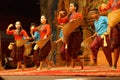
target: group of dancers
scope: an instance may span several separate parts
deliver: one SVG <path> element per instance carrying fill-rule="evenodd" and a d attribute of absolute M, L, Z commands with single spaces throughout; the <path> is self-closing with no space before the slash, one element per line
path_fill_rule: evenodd
<path fill-rule="evenodd" d="M 50 62 L 47 58 L 48 55 L 51 49 L 51 43 L 50 39 L 46 39 L 51 35 L 51 28 L 50 24 L 47 23 L 47 19 L 45 15 L 42 15 L 40 19 L 41 23 L 41 25 L 36 27 L 34 24 L 31 24 L 30 32 L 32 37 L 29 37 L 27 33 L 22 27 L 22 25 L 20 21 L 17 21 L 15 24 L 16 29 L 12 29 L 12 30 L 9 28 L 13 27 L 13 24 L 10 24 L 6 30 L 6 33 L 9 35 L 13 35 L 14 37 L 15 42 L 14 45 L 14 49 L 12 49 L 13 60 L 17 62 L 17 70 L 20 68 L 24 69 L 23 63 L 24 65 L 25 61 L 25 56 L 27 55 L 24 55 L 25 51 L 25 47 L 24 45 L 18 46 L 17 42 L 24 39 L 29 41 L 29 40 L 33 39 L 34 41 L 31 43 L 36 45 L 34 46 L 33 51 L 34 49 L 33 58 L 34 62 L 37 69 L 38 70 L 42 70 L 43 63 L 46 62 L 48 66 L 48 68 L 51 68 L 52 66 Z M 83 40 L 83 35 L 81 27 L 81 25 L 72 25 L 72 27 L 76 27 L 76 28 L 72 30 L 69 35 L 66 36 L 65 31 L 63 30 L 69 30 L 69 29 L 63 29 L 65 26 L 64 25 L 68 23 L 72 24 L 73 23 L 77 20 L 79 19 L 82 23 L 83 19 L 83 16 L 78 11 L 79 6 L 77 2 L 71 2 L 69 8 L 69 12 L 71 13 L 65 16 L 65 11 L 59 11 L 58 17 L 57 19 L 59 26 L 57 27 L 61 27 L 60 35 L 60 39 L 54 42 L 57 43 L 60 41 L 62 41 L 62 45 L 60 50 L 61 58 L 65 57 L 63 58 L 66 60 L 66 64 L 67 66 L 72 65 L 72 68 L 76 67 L 75 66 L 75 62 L 77 61 L 80 63 L 81 69 L 84 69 L 83 63 L 78 56 L 79 50 L 80 52 L 81 43 Z M 94 24 L 96 33 L 90 38 L 96 37 L 91 45 L 91 49 L 93 54 L 93 60 L 95 63 L 96 65 L 97 61 L 97 54 L 100 47 L 102 47 L 103 50 L 108 61 L 110 66 L 116 68 L 120 50 L 120 42 L 119 44 L 120 38 L 119 23 L 114 26 L 110 26 L 108 23 L 108 21 L 109 21 L 107 17 L 99 15 L 99 10 L 97 9 L 93 9 L 91 12 L 91 17 L 95 19 Z M 109 9 L 114 10 L 118 10 L 120 7 L 120 1 L 118 0 L 110 0 L 108 6 L 110 7 L 105 7 L 105 9 L 102 7 L 101 11 L 106 11 Z M 38 43 L 40 40 L 41 40 L 48 40 L 47 41 L 41 48 L 40 45 Z M 111 54 L 113 50 L 114 52 L 114 56 L 115 60 L 113 65 L 112 63 L 112 58 Z M 26 40 L 25 44 L 29 44 L 28 43 Z M 108 28 L 109 30 L 110 28 L 110 34 L 109 32 Z M 73 29 L 71 28 L 70 28 L 70 30 Z M 68 26 L 67 26 L 68 28 L 70 27 Z"/>
<path fill-rule="evenodd" d="M 20 68 L 24 69 L 24 65 L 26 60 L 26 56 L 28 55 L 25 55 L 26 53 L 29 54 L 30 50 L 31 49 L 28 49 L 30 47 L 25 48 L 25 44 L 30 44 L 29 41 L 29 40 L 33 39 L 35 40 L 31 43 L 34 44 L 35 44 L 34 49 L 34 54 L 33 59 L 35 63 L 36 68 L 37 66 L 37 70 L 38 70 L 42 69 L 42 65 L 44 60 L 48 65 L 49 68 L 49 63 L 46 57 L 47 57 L 49 52 L 50 52 L 51 46 L 50 40 L 48 41 L 47 42 L 42 49 L 39 50 L 39 46 L 35 43 L 41 39 L 47 38 L 51 33 L 51 29 L 50 25 L 46 23 L 47 21 L 47 19 L 45 15 L 42 15 L 41 18 L 41 25 L 37 27 L 36 28 L 35 24 L 31 24 L 30 31 L 32 37 L 30 38 L 27 33 L 22 27 L 22 25 L 20 21 L 16 21 L 15 25 L 16 29 L 12 29 L 12 30 L 9 28 L 13 27 L 13 24 L 10 24 L 7 29 L 6 32 L 9 35 L 13 35 L 14 37 L 15 42 L 16 43 L 12 44 L 12 48 L 11 55 L 13 56 L 11 56 L 16 63 L 17 61 L 17 71 Z M 28 40 L 24 42 L 24 45 L 22 42 L 22 40 Z M 22 43 L 23 45 L 21 45 Z M 26 50 L 27 49 L 27 52 Z"/>

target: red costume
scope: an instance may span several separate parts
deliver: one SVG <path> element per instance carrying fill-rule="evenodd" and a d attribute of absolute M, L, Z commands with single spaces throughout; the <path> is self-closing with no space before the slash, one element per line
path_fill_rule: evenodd
<path fill-rule="evenodd" d="M 116 69 L 119 56 L 119 53 L 118 48 L 120 47 L 120 27 L 119 29 L 120 25 L 120 21 L 119 23 L 115 25 L 115 26 L 111 28 L 110 37 L 111 42 L 111 46 L 110 46 L 113 51 L 114 49 L 115 51 L 114 56 L 115 60 L 114 61 L 114 66 Z M 120 1 L 118 0 L 109 0 L 109 2 L 108 2 L 106 11 L 110 9 L 113 10 L 115 10 L 120 9 Z M 117 49 L 116 51 L 115 49 Z M 119 16 L 119 15 L 118 14 L 118 16 Z M 114 20 L 114 17 L 113 18 Z"/>
<path fill-rule="evenodd" d="M 70 57 L 74 59 L 76 59 L 78 55 L 78 53 L 80 50 L 81 45 L 80 47 L 82 40 L 82 33 L 78 27 L 74 32 L 71 33 L 67 42 L 68 47 L 67 52 Z M 70 20 L 74 20 L 79 18 L 82 19 L 83 19 L 82 15 L 79 13 L 76 12 L 71 14 L 70 15 L 63 18 L 59 18 L 58 21 L 59 25 L 61 23 L 66 23 L 70 21 Z M 65 48 L 62 48 L 61 51 L 62 53 L 65 52 Z M 73 25 L 73 27 L 74 27 L 74 26 Z M 64 45 L 64 47 L 65 47 L 65 46 Z"/>
<path fill-rule="evenodd" d="M 110 9 L 112 10 L 116 10 L 120 8 L 120 1 L 113 0 L 109 0 L 109 1 L 106 7 L 104 8 L 103 9 L 100 5 L 99 10 L 102 12 L 106 11 Z"/>
<path fill-rule="evenodd" d="M 16 40 L 20 40 L 23 39 L 23 35 L 25 37 L 28 37 L 27 32 L 25 30 L 21 30 L 19 34 L 17 31 L 18 30 L 8 30 L 5 32 L 9 35 L 14 35 L 15 42 Z"/>
<path fill-rule="evenodd" d="M 58 18 L 58 24 L 62 23 L 66 23 L 70 21 L 72 19 L 77 19 L 78 18 L 83 19 L 82 15 L 79 13 L 72 13 L 74 14 L 70 14 L 70 15 L 63 18 Z"/>
<path fill-rule="evenodd" d="M 40 52 L 39 57 L 40 61 L 41 61 L 45 60 L 49 53 L 51 49 L 51 44 L 50 39 L 41 50 L 40 48 Z M 51 33 L 51 28 L 49 24 L 44 24 L 46 25 L 41 25 L 40 28 L 41 29 L 35 28 L 34 31 L 38 30 L 40 33 L 40 39 L 44 38 L 46 35 L 46 37 L 50 35 Z"/>
<path fill-rule="evenodd" d="M 49 24 L 44 24 L 46 25 L 42 25 L 41 24 L 40 29 L 36 28 L 35 27 L 33 31 L 37 31 L 37 29 L 40 33 L 40 39 L 45 37 L 45 35 L 48 36 L 51 34 L 51 28 Z"/>
<path fill-rule="evenodd" d="M 111 37 L 110 36 L 111 42 L 111 46 L 112 50 L 117 48 L 120 47 L 120 43 L 119 45 L 120 39 L 120 33 L 119 24 L 115 24 L 117 25 L 113 27 L 112 26 L 110 35 Z M 115 0 L 109 0 L 109 1 L 106 8 L 105 9 L 101 9 L 100 7 L 100 11 L 105 11 L 110 10 L 108 9 L 115 10 L 120 9 L 120 1 L 118 0 L 119 1 Z M 119 15 L 118 14 L 118 16 L 119 16 Z M 114 18 L 114 17 L 113 16 L 113 18 Z"/>
<path fill-rule="evenodd" d="M 113 0 L 109 0 L 107 7 L 107 9 L 110 9 L 115 10 L 119 8 L 120 8 L 120 1 Z M 115 3 L 115 1 L 116 1 L 116 2 Z"/>
<path fill-rule="evenodd" d="M 40 34 L 41 38 L 44 38 L 45 34 L 47 36 L 49 36 L 51 32 L 51 29 L 49 24 L 46 24 L 42 26 L 40 30 Z"/>
<path fill-rule="evenodd" d="M 20 47 L 18 47 L 15 45 L 17 44 L 13 45 L 13 49 L 11 53 L 11 57 L 15 60 L 13 61 L 17 61 L 18 62 L 23 60 L 24 48 L 24 46 Z M 5 32 L 9 35 L 13 35 L 14 37 L 14 39 L 15 41 L 23 39 L 23 35 L 25 37 L 28 37 L 27 32 L 25 30 L 21 30 L 18 34 L 18 31 L 16 30 L 8 30 Z"/>

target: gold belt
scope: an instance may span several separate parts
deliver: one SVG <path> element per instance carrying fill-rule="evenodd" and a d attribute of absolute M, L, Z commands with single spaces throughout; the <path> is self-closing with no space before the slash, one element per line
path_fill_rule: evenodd
<path fill-rule="evenodd" d="M 108 35 L 108 33 L 106 32 L 104 33 L 100 36 L 100 37 L 104 40 L 103 45 L 105 48 L 107 46 L 106 35 Z"/>

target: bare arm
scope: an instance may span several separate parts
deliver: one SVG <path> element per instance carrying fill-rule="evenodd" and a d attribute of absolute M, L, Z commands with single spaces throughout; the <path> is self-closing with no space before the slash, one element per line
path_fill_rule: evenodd
<path fill-rule="evenodd" d="M 61 38 L 56 41 L 54 42 L 56 43 L 60 43 L 58 42 L 62 41 L 62 38 Z"/>
<path fill-rule="evenodd" d="M 13 34 L 13 31 L 9 29 L 14 26 L 12 25 L 14 24 L 9 24 L 8 28 L 6 29 L 6 33 L 9 34 Z"/>
<path fill-rule="evenodd" d="M 96 32 L 90 37 L 93 38 L 97 36 L 97 32 Z"/>

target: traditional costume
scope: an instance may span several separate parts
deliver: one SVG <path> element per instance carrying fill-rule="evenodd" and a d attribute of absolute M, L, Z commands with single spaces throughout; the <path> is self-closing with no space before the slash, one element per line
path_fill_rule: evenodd
<path fill-rule="evenodd" d="M 103 16 L 100 16 L 98 20 L 94 22 L 95 30 L 97 32 L 97 36 L 91 45 L 91 49 L 93 54 L 93 58 L 96 64 L 97 60 L 97 54 L 100 47 L 102 47 L 103 50 L 107 60 L 110 66 L 112 66 L 112 59 L 111 55 L 110 42 L 109 38 L 107 33 L 108 21 L 107 17 Z"/>
<path fill-rule="evenodd" d="M 79 50 L 80 50 L 80 46 L 82 41 L 82 36 L 83 38 L 82 33 L 78 27 L 77 29 L 76 29 L 70 34 L 68 38 L 63 45 L 64 48 L 60 50 L 62 51 L 60 52 L 65 52 L 64 49 L 65 51 L 65 43 L 66 44 L 68 45 L 66 46 L 67 48 L 67 52 L 70 57 L 74 59 L 77 58 Z M 80 19 L 78 18 L 82 19 L 82 15 L 80 13 L 74 12 L 76 13 L 73 13 L 70 15 L 63 18 L 59 18 L 58 21 L 58 23 L 64 23 L 62 22 L 66 23 L 71 21 L 70 20 Z M 68 27 L 69 27 L 69 26 L 68 25 Z M 74 26 L 73 25 L 73 27 L 74 27 Z M 64 34 L 63 35 L 64 37 Z"/>
<path fill-rule="evenodd" d="M 108 20 L 109 18 L 108 23 L 110 24 L 108 24 L 111 28 L 111 34 L 110 32 L 111 40 L 111 46 L 112 50 L 117 48 L 120 47 L 120 42 L 119 44 L 120 38 L 120 31 L 119 26 L 120 28 L 119 24 L 120 20 L 119 14 L 120 16 L 120 1 L 114 0 L 110 0 L 108 4 L 108 9 L 109 9 L 113 10 L 109 13 L 108 14 Z"/>
<path fill-rule="evenodd" d="M 111 49 L 114 50 L 114 58 L 115 58 L 113 67 L 116 68 L 117 66 L 117 64 L 119 56 L 119 52 L 120 42 L 119 44 L 120 40 L 120 16 L 119 18 L 120 12 L 120 1 L 118 0 L 109 0 L 108 5 L 108 9 L 109 9 L 112 11 L 108 13 L 108 24 L 111 28 L 110 35 L 111 45 Z"/>
<path fill-rule="evenodd" d="M 79 58 L 78 59 L 78 54 L 80 50 L 82 40 L 83 40 L 82 28 L 79 26 L 82 25 L 82 18 L 83 18 L 81 14 L 77 12 L 74 12 L 69 15 L 63 18 L 59 18 L 58 21 L 59 22 L 65 21 L 64 22 L 67 24 L 63 25 L 62 29 L 63 35 L 63 41 L 64 45 L 63 43 L 63 49 L 61 49 L 61 52 L 66 52 L 66 58 L 70 60 L 66 60 L 68 61 L 72 60 L 71 61 L 73 69 L 75 66 L 75 62 L 76 60 L 80 62 L 81 67 L 83 70 L 83 64 Z"/>
<path fill-rule="evenodd" d="M 66 48 L 65 47 L 67 44 L 62 41 L 62 43 L 60 50 L 60 54 L 61 60 L 65 61 L 64 60 L 67 62 L 67 66 L 69 66 L 69 62 L 71 62 L 71 59 L 69 55 L 68 56 L 68 52 Z M 59 36 L 61 40 L 63 40 L 63 33 L 61 28 Z M 65 23 L 67 22 L 63 20 L 59 20 L 58 18 L 58 23 L 59 25 Z"/>
<path fill-rule="evenodd" d="M 39 46 L 36 44 L 35 45 L 34 48 L 33 60 L 36 66 L 40 65 L 39 64 L 39 49 L 36 49 L 36 46 Z M 35 31 L 34 34 L 34 40 L 35 44 L 37 41 L 40 40 L 40 35 L 39 31 Z"/>
<path fill-rule="evenodd" d="M 41 61 L 45 60 L 49 53 L 51 49 L 51 45 L 50 38 L 48 42 L 47 40 L 47 42 L 40 50 L 39 57 L 40 61 Z M 47 38 L 51 33 L 51 28 L 49 24 L 44 24 L 46 25 L 42 25 L 38 26 L 41 27 L 39 29 L 37 28 L 34 29 L 34 31 L 38 30 L 40 34 L 40 39 L 42 39 L 46 36 Z M 39 48 L 39 45 L 38 46 Z"/>
<path fill-rule="evenodd" d="M 18 41 L 22 40 L 24 35 L 24 37 L 28 37 L 28 36 L 26 31 L 22 29 L 19 34 L 17 30 L 8 30 L 5 32 L 9 35 L 14 35 L 14 38 L 16 42 L 14 45 L 13 43 L 13 48 L 11 49 L 13 49 L 11 53 L 12 57 L 13 57 L 14 61 L 18 62 L 23 60 L 24 49 L 24 45 L 17 46 L 17 40 Z M 20 44 L 22 44 L 21 42 Z"/>

